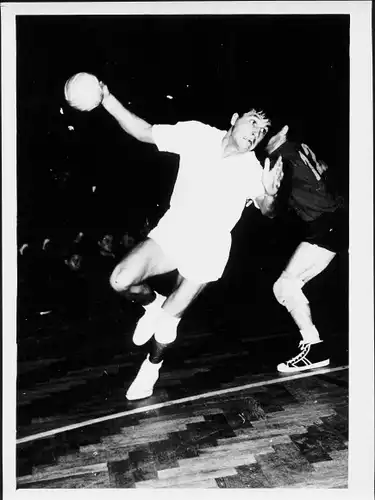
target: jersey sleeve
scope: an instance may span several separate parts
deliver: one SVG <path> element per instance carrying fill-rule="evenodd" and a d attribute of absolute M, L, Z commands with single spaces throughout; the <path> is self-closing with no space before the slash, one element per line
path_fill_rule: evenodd
<path fill-rule="evenodd" d="M 188 148 L 192 146 L 201 135 L 205 128 L 205 124 L 195 121 L 190 121 L 186 122 L 178 122 L 173 125 L 153 125 L 152 130 L 153 138 L 159 151 L 164 152 L 169 152 L 179 154 Z"/>

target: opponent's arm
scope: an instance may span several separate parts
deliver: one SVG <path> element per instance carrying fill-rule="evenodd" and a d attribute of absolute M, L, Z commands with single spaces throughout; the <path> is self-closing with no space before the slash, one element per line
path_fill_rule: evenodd
<path fill-rule="evenodd" d="M 258 205 L 263 215 L 273 218 L 275 215 L 275 202 L 277 195 L 283 176 L 283 167 L 281 155 L 276 162 L 274 168 L 270 171 L 270 161 L 268 157 L 265 161 L 265 165 L 263 170 L 262 181 L 265 191 L 264 195 L 256 198 L 256 202 Z"/>
<path fill-rule="evenodd" d="M 155 144 L 152 133 L 152 125 L 129 111 L 110 93 L 107 86 L 101 82 L 100 83 L 103 95 L 102 105 L 117 121 L 123 130 L 133 137 L 142 142 Z"/>

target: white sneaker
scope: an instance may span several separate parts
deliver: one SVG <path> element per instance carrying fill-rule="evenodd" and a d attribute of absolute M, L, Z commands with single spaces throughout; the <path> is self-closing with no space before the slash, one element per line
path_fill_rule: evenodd
<path fill-rule="evenodd" d="M 152 395 L 154 386 L 159 377 L 159 370 L 162 365 L 163 361 L 157 364 L 154 364 L 149 361 L 149 354 L 142 364 L 135 379 L 129 388 L 126 394 L 126 398 L 129 400 L 137 400 L 149 397 Z"/>
<path fill-rule="evenodd" d="M 299 348 L 300 352 L 294 357 L 283 363 L 280 363 L 277 367 L 278 372 L 283 373 L 291 373 L 320 368 L 330 365 L 330 360 L 325 345 L 323 341 L 311 345 L 309 342 L 301 341 L 299 344 Z"/>
<path fill-rule="evenodd" d="M 164 302 L 166 298 L 160 294 L 156 293 L 156 299 L 151 303 L 144 307 L 145 311 L 144 315 L 140 318 L 137 324 L 133 334 L 133 343 L 138 346 L 144 345 L 153 335 L 155 331 L 156 327 L 157 319 L 161 311 L 161 307 Z"/>

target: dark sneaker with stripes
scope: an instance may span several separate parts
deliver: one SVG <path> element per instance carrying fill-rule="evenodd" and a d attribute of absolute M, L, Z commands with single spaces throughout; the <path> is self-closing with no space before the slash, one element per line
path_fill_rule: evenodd
<path fill-rule="evenodd" d="M 292 373 L 329 366 L 330 360 L 326 351 L 325 346 L 323 341 L 315 344 L 311 344 L 307 342 L 301 341 L 299 345 L 300 352 L 294 357 L 285 362 L 278 365 L 277 368 L 278 372 L 283 373 Z"/>

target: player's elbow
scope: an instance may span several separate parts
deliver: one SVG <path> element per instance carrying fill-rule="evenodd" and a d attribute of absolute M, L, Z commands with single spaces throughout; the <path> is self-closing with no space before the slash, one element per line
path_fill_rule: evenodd
<path fill-rule="evenodd" d="M 152 125 L 148 124 L 138 129 L 139 130 L 135 133 L 137 134 L 134 134 L 135 138 L 141 142 L 155 144 L 155 142 L 153 138 L 152 129 Z"/>

